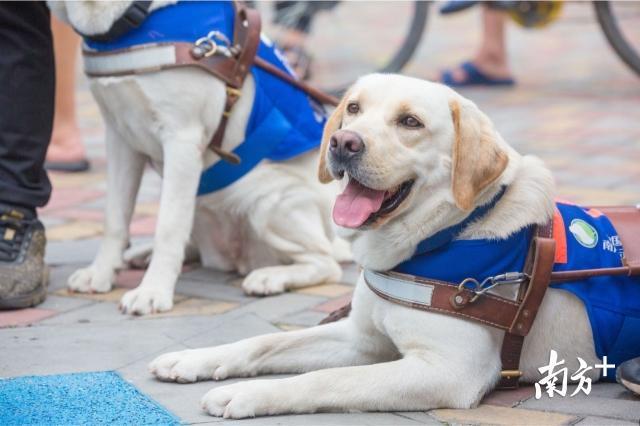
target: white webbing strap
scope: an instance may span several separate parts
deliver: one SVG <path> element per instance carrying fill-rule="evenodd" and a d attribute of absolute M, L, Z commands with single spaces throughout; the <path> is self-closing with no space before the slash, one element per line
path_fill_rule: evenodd
<path fill-rule="evenodd" d="M 368 269 L 364 269 L 364 278 L 368 285 L 378 292 L 391 298 L 396 299 L 409 303 L 417 303 L 422 305 L 431 306 L 431 303 L 434 289 L 434 285 L 419 283 L 408 279 L 404 279 L 398 276 L 393 276 L 383 273 L 372 271 Z"/>
<path fill-rule="evenodd" d="M 106 76 L 113 76 L 146 72 L 158 70 L 165 66 L 175 64 L 176 58 L 175 47 L 170 44 L 160 45 L 150 45 L 143 48 L 137 48 L 119 51 L 109 54 L 92 55 L 90 51 L 84 54 L 84 69 L 86 74 L 93 77 Z"/>

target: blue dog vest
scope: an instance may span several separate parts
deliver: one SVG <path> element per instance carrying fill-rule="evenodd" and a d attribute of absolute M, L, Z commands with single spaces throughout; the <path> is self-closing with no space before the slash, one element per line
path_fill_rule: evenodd
<path fill-rule="evenodd" d="M 601 358 L 606 355 L 607 361 L 616 365 L 640 355 L 640 277 L 614 276 L 601 276 L 573 282 L 553 283 L 551 287 L 571 292 L 583 302 L 589 317 L 597 356 Z M 456 283 L 470 277 L 482 282 L 485 278 L 509 272 L 519 272 L 523 270 L 534 228 L 528 227 L 503 240 L 456 240 L 433 250 L 421 250 L 419 246 L 413 257 L 397 266 L 394 270 L 398 272 Z M 554 222 L 554 238 L 556 242 L 556 256 L 553 270 L 558 271 L 618 267 L 622 266 L 623 248 L 616 231 L 608 218 L 595 210 L 558 202 Z"/>
<path fill-rule="evenodd" d="M 322 107 L 309 98 L 305 93 L 266 71 L 254 66 L 251 70 L 255 82 L 256 90 L 253 106 L 245 131 L 245 139 L 233 152 L 241 158 L 241 163 L 235 166 L 220 160 L 202 173 L 197 195 L 204 195 L 221 189 L 238 180 L 264 159 L 277 162 L 287 160 L 319 147 L 326 118 Z M 234 10 L 230 1 L 181 1 L 175 4 L 155 10 L 139 27 L 114 40 L 102 42 L 85 39 L 86 46 L 93 51 L 104 52 L 150 43 L 173 42 L 193 42 L 213 31 L 220 31 L 232 41 L 234 28 Z M 278 68 L 293 75 L 272 43 L 262 38 L 256 55 Z"/>

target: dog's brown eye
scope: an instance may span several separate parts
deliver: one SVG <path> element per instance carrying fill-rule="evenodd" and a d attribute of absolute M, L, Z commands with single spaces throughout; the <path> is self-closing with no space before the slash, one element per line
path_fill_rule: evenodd
<path fill-rule="evenodd" d="M 357 114 L 360 110 L 360 108 L 358 104 L 354 102 L 350 102 L 347 107 L 347 111 L 351 114 Z"/>
<path fill-rule="evenodd" d="M 419 128 L 423 127 L 422 123 L 416 118 L 413 116 L 405 116 L 400 119 L 400 124 L 406 127 L 411 128 Z"/>

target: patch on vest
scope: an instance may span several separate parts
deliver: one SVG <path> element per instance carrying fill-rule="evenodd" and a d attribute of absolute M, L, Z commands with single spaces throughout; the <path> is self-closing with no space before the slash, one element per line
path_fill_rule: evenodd
<path fill-rule="evenodd" d="M 598 241 L 598 233 L 595 228 L 582 219 L 573 219 L 569 227 L 569 229 L 573 235 L 576 239 L 578 243 L 587 248 L 591 248 L 595 247 Z"/>

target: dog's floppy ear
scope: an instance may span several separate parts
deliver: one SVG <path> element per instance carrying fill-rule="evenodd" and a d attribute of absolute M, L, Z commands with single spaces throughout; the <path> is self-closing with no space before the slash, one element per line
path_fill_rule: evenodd
<path fill-rule="evenodd" d="M 322 141 L 320 149 L 320 155 L 318 173 L 318 177 L 321 183 L 328 183 L 334 179 L 327 168 L 326 161 L 327 152 L 331 136 L 341 127 L 346 101 L 348 97 L 348 92 L 343 97 L 334 111 L 328 119 L 323 130 Z"/>
<path fill-rule="evenodd" d="M 449 102 L 455 133 L 455 138 L 452 153 L 452 189 L 456 205 L 461 209 L 467 211 L 472 209 L 475 200 L 479 193 L 498 178 L 506 168 L 508 161 L 508 156 L 498 145 L 496 141 L 497 136 L 489 119 L 472 102 L 455 100 Z"/>

